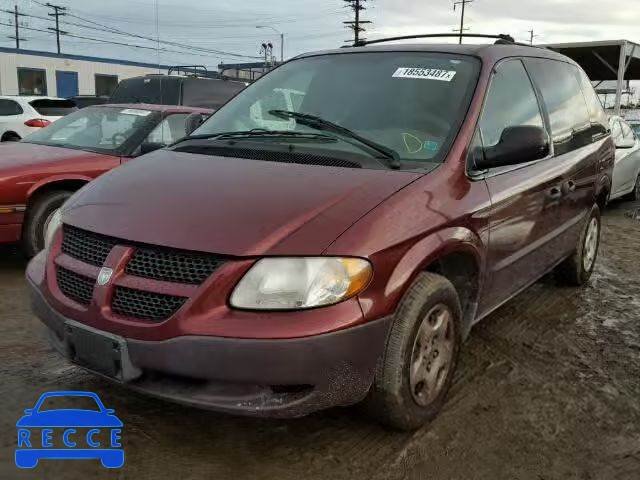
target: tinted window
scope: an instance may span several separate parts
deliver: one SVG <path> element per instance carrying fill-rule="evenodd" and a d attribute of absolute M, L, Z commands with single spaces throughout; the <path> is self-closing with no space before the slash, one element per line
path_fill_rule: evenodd
<path fill-rule="evenodd" d="M 112 95 L 116 88 L 118 84 L 118 76 L 114 75 L 95 74 L 95 96 L 104 96 L 108 97 Z"/>
<path fill-rule="evenodd" d="M 244 83 L 231 81 L 202 79 L 186 79 L 183 84 L 183 105 L 204 108 L 218 109 L 237 93 L 245 88 Z"/>
<path fill-rule="evenodd" d="M 142 103 L 166 105 L 179 105 L 180 97 L 181 79 L 173 77 L 155 76 L 148 76 L 146 77 L 138 77 L 127 79 L 121 81 L 111 97 L 108 103 Z"/>
<path fill-rule="evenodd" d="M 427 162 L 438 162 L 443 160 L 467 110 L 471 94 L 476 84 L 479 62 L 472 57 L 421 52 L 367 52 L 313 56 L 290 61 L 266 75 L 240 93 L 211 117 L 194 134 L 202 134 L 255 129 L 289 129 L 296 132 L 317 133 L 318 129 L 298 121 L 290 121 L 270 112 L 272 105 L 286 105 L 288 110 L 318 117 L 341 126 L 395 150 L 403 161 L 403 166 L 420 168 Z M 364 162 L 373 156 L 339 136 L 335 142 L 314 142 L 312 148 L 325 151 L 332 156 L 361 154 Z"/>
<path fill-rule="evenodd" d="M 40 99 L 31 101 L 30 104 L 41 116 L 64 116 L 77 110 L 76 104 L 71 100 Z"/>
<path fill-rule="evenodd" d="M 16 102 L 12 100 L 4 100 L 0 99 L 0 116 L 8 116 L 19 115 L 23 113 L 23 110 L 20 105 Z"/>
<path fill-rule="evenodd" d="M 550 123 L 555 153 L 558 155 L 581 147 L 591 142 L 590 118 L 584 96 L 577 77 L 577 70 L 571 65 L 560 61 L 536 59 L 527 59 L 527 65 L 533 77 L 540 89 L 550 118 Z"/>
<path fill-rule="evenodd" d="M 536 96 L 529 78 L 520 60 L 512 60 L 500 64 L 491 82 L 489 91 L 486 97 L 480 122 L 480 128 L 484 147 L 493 147 L 499 142 L 505 128 L 516 126 L 533 126 L 544 128 L 543 121 Z"/>
<path fill-rule="evenodd" d="M 607 117 L 600 100 L 585 72 L 579 68 L 575 68 L 583 92 L 590 118 L 591 126 L 591 133 L 594 138 L 592 139 L 596 140 L 598 136 L 607 134 Z"/>
<path fill-rule="evenodd" d="M 24 68 L 17 68 L 19 95 L 47 95 L 46 73 L 45 70 Z"/>

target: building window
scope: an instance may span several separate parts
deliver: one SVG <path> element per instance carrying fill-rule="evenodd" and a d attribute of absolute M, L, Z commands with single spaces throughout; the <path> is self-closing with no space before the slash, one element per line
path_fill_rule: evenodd
<path fill-rule="evenodd" d="M 118 84 L 118 76 L 111 75 L 95 74 L 95 96 L 105 96 L 109 97 L 114 91 Z"/>
<path fill-rule="evenodd" d="M 19 95 L 47 95 L 46 71 L 42 69 L 22 68 L 18 68 L 17 71 L 18 79 Z"/>

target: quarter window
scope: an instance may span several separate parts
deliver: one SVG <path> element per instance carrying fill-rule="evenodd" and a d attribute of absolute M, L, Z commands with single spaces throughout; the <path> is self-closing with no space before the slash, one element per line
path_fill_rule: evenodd
<path fill-rule="evenodd" d="M 556 155 L 562 154 L 579 148 L 591 142 L 591 122 L 584 95 L 577 78 L 577 72 L 574 66 L 560 61 L 536 59 L 527 59 L 527 66 L 534 80 L 540 88 L 545 105 L 549 114 L 551 131 Z"/>
<path fill-rule="evenodd" d="M 16 102 L 12 100 L 0 100 L 0 116 L 13 116 L 22 114 L 23 110 L 20 105 Z"/>
<path fill-rule="evenodd" d="M 493 147 L 499 142 L 506 127 L 525 126 L 534 126 L 543 128 L 543 121 L 536 96 L 529 78 L 520 60 L 511 60 L 499 65 L 490 85 L 480 122 L 480 129 L 484 147 Z"/>

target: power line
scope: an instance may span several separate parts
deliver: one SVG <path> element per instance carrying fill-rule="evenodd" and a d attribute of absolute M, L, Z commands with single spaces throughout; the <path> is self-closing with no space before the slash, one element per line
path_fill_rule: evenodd
<path fill-rule="evenodd" d="M 59 25 L 59 17 L 66 15 L 66 7 L 64 7 L 46 2 L 46 6 L 54 10 L 54 13 L 49 13 L 48 16 L 55 17 L 55 29 L 50 27 L 47 29 L 56 32 L 57 49 L 57 53 L 61 54 L 60 37 L 61 34 L 67 34 L 68 32 L 60 30 Z"/>
<path fill-rule="evenodd" d="M 360 33 L 365 33 L 365 28 L 361 25 L 373 23 L 371 21 L 361 20 L 360 16 L 360 12 L 367 9 L 364 4 L 368 0 L 342 0 L 347 4 L 348 8 L 351 8 L 354 12 L 354 21 L 348 21 L 342 22 L 347 25 L 347 27 L 353 31 L 354 35 L 354 39 L 353 41 L 354 45 L 358 45 L 360 41 Z"/>
<path fill-rule="evenodd" d="M 475 0 L 460 0 L 454 2 L 454 12 L 457 5 L 462 5 L 461 12 L 460 25 L 459 29 L 453 31 L 459 31 L 460 36 L 459 37 L 459 44 L 462 44 L 462 40 L 464 31 L 469 29 L 465 29 L 464 25 L 465 9 L 466 5 L 471 3 Z"/>

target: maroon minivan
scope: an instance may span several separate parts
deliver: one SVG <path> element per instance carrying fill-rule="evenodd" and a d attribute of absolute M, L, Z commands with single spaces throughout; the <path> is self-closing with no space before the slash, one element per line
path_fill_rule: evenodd
<path fill-rule="evenodd" d="M 376 419 L 395 428 L 414 429 L 434 417 L 443 404 L 453 376 L 461 344 L 476 323 L 551 270 L 566 284 L 584 285 L 594 269 L 600 237 L 600 212 L 609 197 L 614 150 L 604 112 L 585 73 L 572 61 L 554 51 L 500 42 L 492 45 L 377 45 L 306 54 L 287 62 L 242 91 L 186 139 L 121 166 L 77 192 L 50 223 L 46 249 L 31 261 L 27 273 L 35 311 L 51 332 L 51 343 L 72 361 L 105 377 L 160 397 L 225 412 L 269 416 L 299 416 L 327 407 L 363 403 Z"/>

